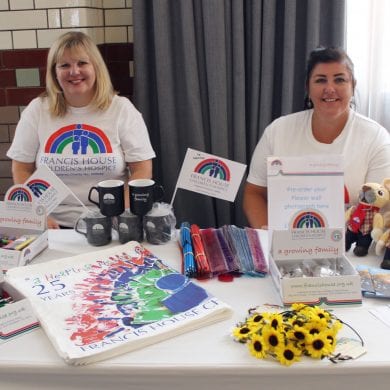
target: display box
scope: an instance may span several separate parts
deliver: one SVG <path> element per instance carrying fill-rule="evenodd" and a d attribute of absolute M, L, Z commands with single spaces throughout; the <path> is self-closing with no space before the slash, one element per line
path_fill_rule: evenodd
<path fill-rule="evenodd" d="M 0 273 L 0 345 L 5 342 L 11 340 L 15 337 L 22 335 L 39 327 L 39 322 L 34 312 L 28 299 L 22 299 L 16 302 L 13 301 L 11 297 L 3 291 L 5 283 L 3 279 L 3 274 Z"/>
<path fill-rule="evenodd" d="M 295 303 L 318 304 L 324 303 L 329 305 L 362 303 L 360 276 L 345 255 L 344 182 L 344 161 L 342 155 L 316 155 L 314 156 L 272 156 L 267 159 L 269 240 L 270 253 L 269 258 L 271 275 L 284 305 Z"/>
<path fill-rule="evenodd" d="M 338 305 L 343 304 L 361 304 L 362 298 L 360 276 L 348 259 L 344 254 L 344 238 L 343 229 L 331 228 L 315 228 L 313 229 L 296 229 L 277 231 L 273 231 L 271 249 L 269 259 L 270 274 L 279 293 L 282 305 L 290 305 L 294 303 Z"/>
<path fill-rule="evenodd" d="M 0 233 L 2 237 L 19 238 L 24 236 L 28 241 L 24 242 L 27 246 L 20 245 L 20 246 L 15 245 L 13 249 L 8 249 L 4 246 L 0 248 L 0 269 L 3 271 L 16 267 L 25 265 L 32 261 L 38 254 L 48 247 L 48 232 L 46 226 L 46 213 L 45 206 L 37 205 L 33 202 L 13 201 L 0 202 Z"/>

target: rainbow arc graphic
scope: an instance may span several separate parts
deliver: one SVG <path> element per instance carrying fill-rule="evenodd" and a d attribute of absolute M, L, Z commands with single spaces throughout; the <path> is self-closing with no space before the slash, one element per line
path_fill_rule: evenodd
<path fill-rule="evenodd" d="M 205 175 L 222 180 L 226 181 L 230 181 L 230 177 L 231 177 L 229 168 L 226 163 L 218 159 L 213 158 L 209 158 L 202 161 L 195 167 L 194 172 Z"/>
<path fill-rule="evenodd" d="M 307 210 L 300 212 L 294 217 L 293 222 L 291 227 L 294 228 L 301 228 L 305 229 L 318 228 L 322 228 L 326 227 L 326 223 L 322 215 L 319 213 L 315 211 L 311 210 Z"/>
<path fill-rule="evenodd" d="M 7 200 L 13 201 L 26 202 L 32 202 L 32 194 L 26 188 L 22 187 L 16 187 L 11 189 L 7 195 Z"/>
<path fill-rule="evenodd" d="M 104 153 L 112 153 L 112 147 L 110 141 L 103 131 L 98 128 L 85 124 L 71 124 L 73 125 L 66 126 L 53 133 L 47 141 L 44 149 L 45 153 L 49 153 L 62 154 L 65 148 L 71 147 L 73 155 L 86 155 L 88 150 L 92 150 L 93 154 Z"/>
<path fill-rule="evenodd" d="M 34 179 L 30 181 L 25 184 L 30 188 L 34 195 L 35 196 L 39 198 L 50 186 L 50 185 L 47 181 L 40 179 Z"/>

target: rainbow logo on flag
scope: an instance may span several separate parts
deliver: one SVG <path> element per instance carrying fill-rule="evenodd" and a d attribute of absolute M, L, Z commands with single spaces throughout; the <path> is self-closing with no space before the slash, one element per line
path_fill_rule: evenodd
<path fill-rule="evenodd" d="M 194 172 L 201 174 L 207 175 L 211 177 L 226 181 L 230 181 L 230 171 L 227 165 L 221 160 L 213 158 L 208 158 L 199 163 L 195 168 Z"/>
<path fill-rule="evenodd" d="M 71 148 L 74 155 L 85 155 L 89 149 L 95 154 L 108 153 L 112 153 L 112 147 L 109 140 L 103 131 L 95 127 L 85 124 L 71 124 L 73 125 L 66 126 L 56 131 L 47 141 L 44 149 L 45 153 L 49 153 L 62 154 L 65 148 Z"/>
<path fill-rule="evenodd" d="M 47 181 L 40 179 L 34 179 L 27 182 L 26 185 L 30 188 L 34 195 L 35 196 L 39 198 L 50 186 L 50 185 Z"/>

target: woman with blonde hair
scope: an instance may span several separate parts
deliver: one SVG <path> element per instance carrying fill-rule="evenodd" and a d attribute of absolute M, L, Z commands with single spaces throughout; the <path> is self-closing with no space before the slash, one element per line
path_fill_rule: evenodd
<path fill-rule="evenodd" d="M 120 179 L 126 182 L 131 175 L 131 179 L 152 178 L 152 159 L 155 155 L 149 139 L 148 131 L 141 115 L 127 98 L 118 96 L 114 91 L 107 68 L 97 46 L 88 35 L 77 31 L 62 34 L 53 44 L 48 52 L 46 75 L 46 91 L 39 97 L 33 99 L 23 112 L 16 129 L 15 136 L 7 155 L 12 161 L 12 171 L 15 184 L 24 183 L 38 166 L 47 165 L 73 192 L 86 206 L 91 206 L 88 197 L 89 188 L 106 179 Z M 83 210 L 75 197 L 69 196 L 55 209 L 48 219 L 48 228 L 72 227 Z"/>

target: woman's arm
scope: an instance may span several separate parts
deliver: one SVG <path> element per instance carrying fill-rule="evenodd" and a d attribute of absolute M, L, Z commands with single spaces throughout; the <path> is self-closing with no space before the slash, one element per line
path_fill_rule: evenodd
<path fill-rule="evenodd" d="M 243 200 L 243 209 L 249 223 L 252 228 L 263 229 L 267 228 L 268 223 L 267 200 L 267 187 L 263 187 L 247 182 L 244 189 Z"/>
<path fill-rule="evenodd" d="M 29 163 L 21 162 L 14 160 L 12 160 L 12 170 L 13 180 L 15 184 L 23 184 L 32 174 L 35 170 L 36 169 L 34 161 L 33 163 Z"/>
<path fill-rule="evenodd" d="M 145 161 L 131 162 L 127 164 L 130 172 L 130 180 L 139 179 L 151 179 L 152 177 L 152 160 L 143 160 Z"/>

